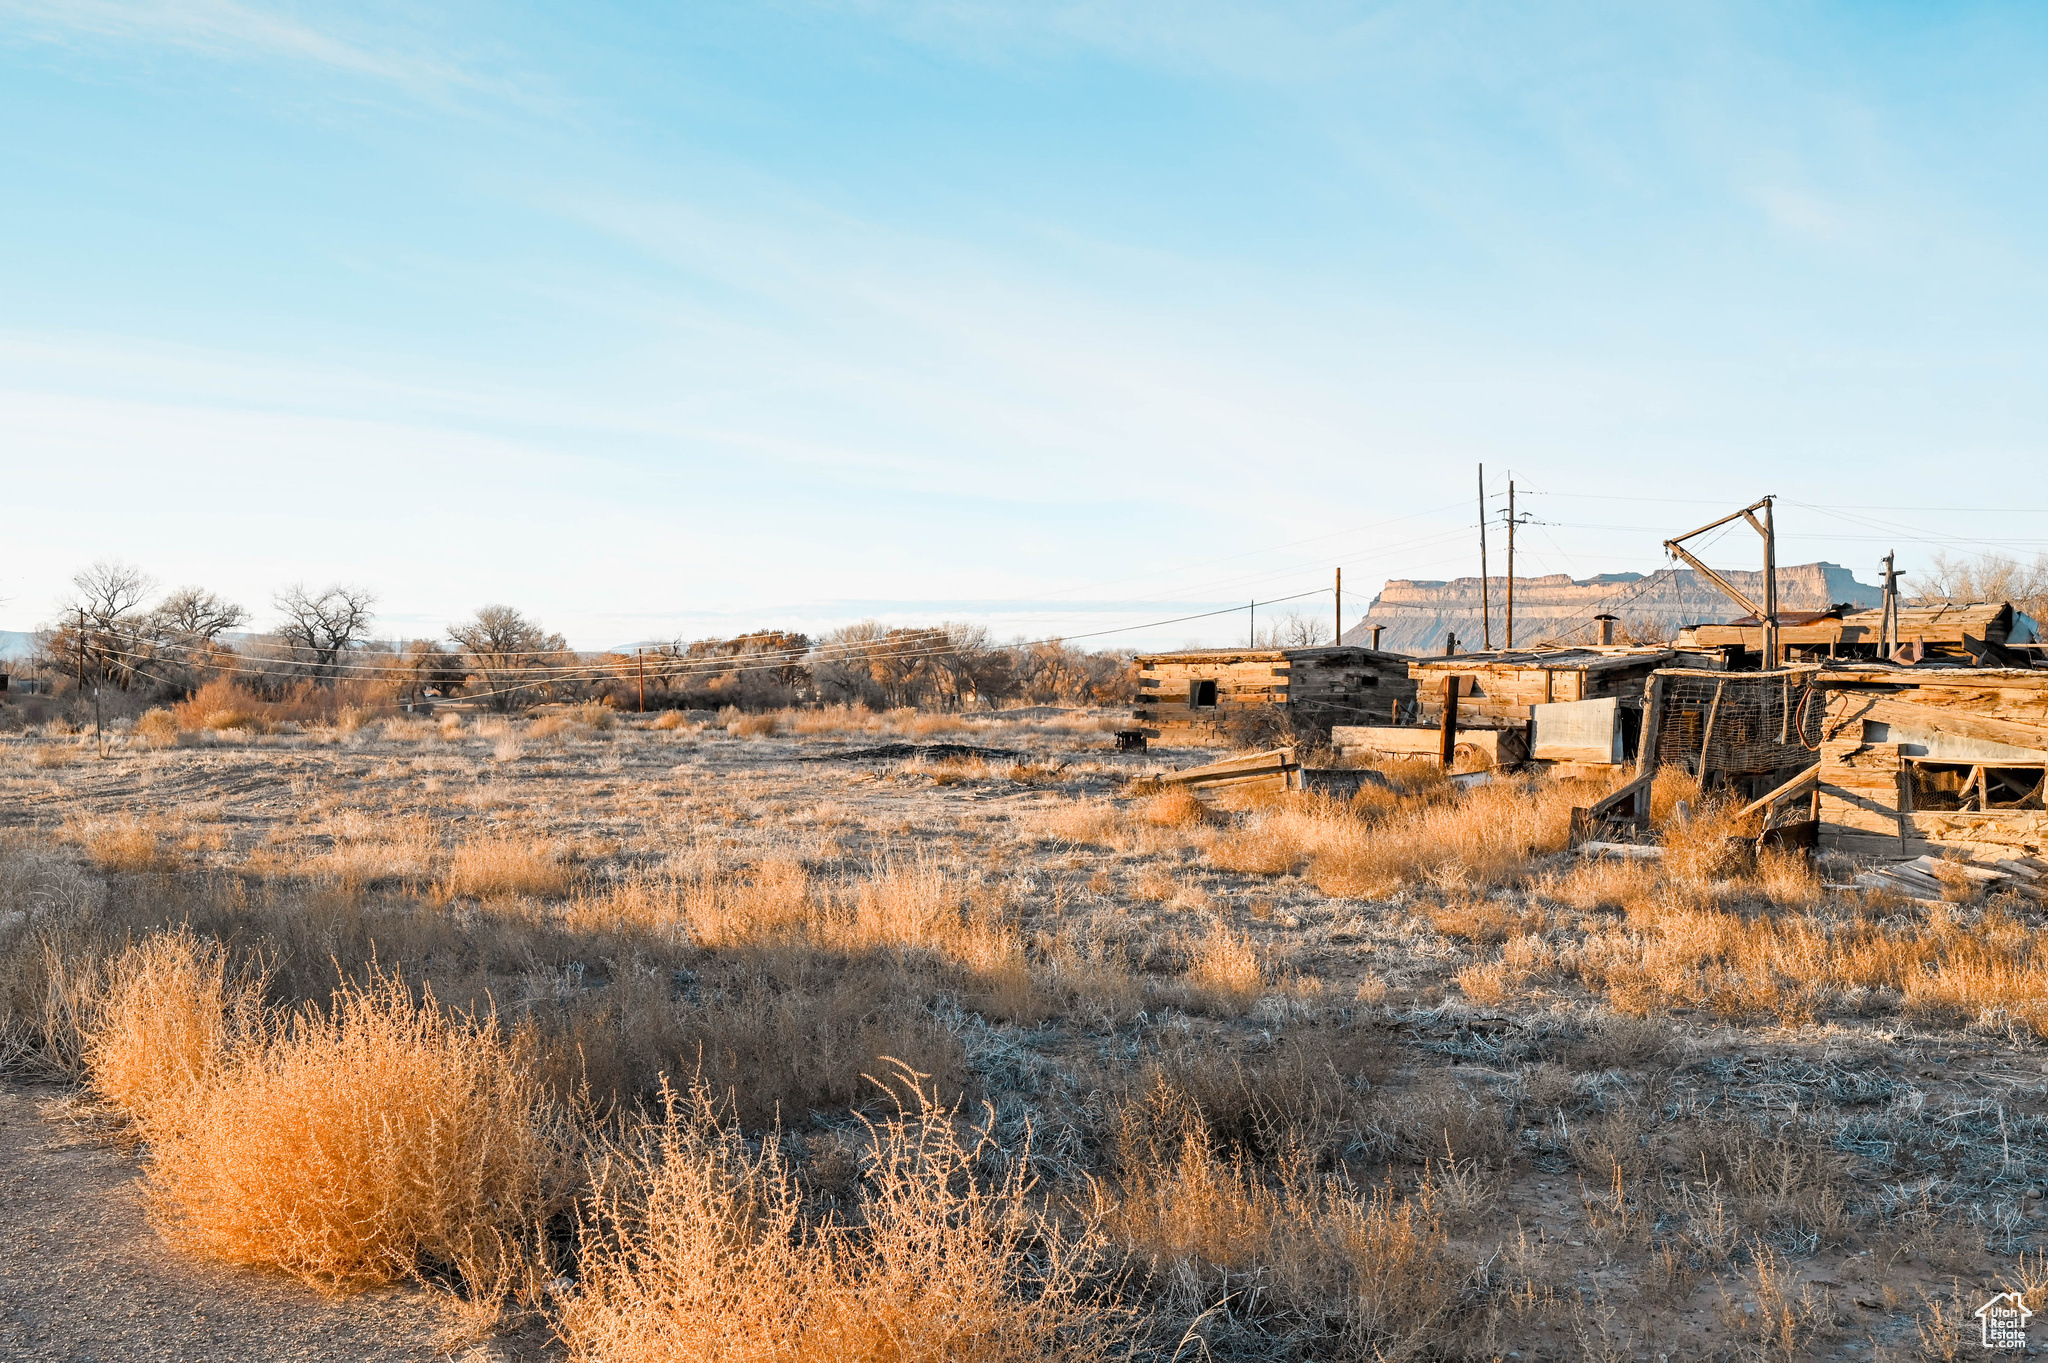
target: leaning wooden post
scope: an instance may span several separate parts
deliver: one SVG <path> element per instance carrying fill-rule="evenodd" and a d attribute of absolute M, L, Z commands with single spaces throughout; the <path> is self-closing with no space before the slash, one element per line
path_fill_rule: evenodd
<path fill-rule="evenodd" d="M 1697 772 L 1704 792 L 1713 735 L 1726 684 L 1726 678 L 1717 680 L 1715 689 L 1704 726 L 1699 756 Z"/>
<path fill-rule="evenodd" d="M 1456 743 L 1459 678 L 1455 675 L 1445 677 L 1443 712 L 1440 731 L 1440 763 L 1447 772 L 1453 764 Z"/>
<path fill-rule="evenodd" d="M 1644 713 L 1638 736 L 1638 756 L 1636 772 L 1639 777 L 1654 772 L 1657 764 L 1656 755 L 1663 715 L 1663 678 L 1653 673 L 1646 684 Z"/>

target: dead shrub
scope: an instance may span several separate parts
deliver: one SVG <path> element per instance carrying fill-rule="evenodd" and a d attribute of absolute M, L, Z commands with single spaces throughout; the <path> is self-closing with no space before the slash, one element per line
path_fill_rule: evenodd
<path fill-rule="evenodd" d="M 1264 1175 L 1244 1158 L 1219 1156 L 1199 1130 L 1190 1129 L 1167 1158 L 1122 1161 L 1110 1179 L 1094 1184 L 1090 1211 L 1130 1256 L 1143 1284 L 1162 1294 L 1171 1310 L 1192 1316 L 1212 1305 L 1218 1291 L 1247 1293 L 1246 1311 L 1307 1323 L 1317 1333 L 1338 1329 L 1360 1356 L 1408 1356 L 1447 1338 L 1467 1291 L 1469 1274 L 1455 1263 L 1429 1188 L 1403 1199 L 1390 1185 L 1362 1194 L 1347 1183 L 1297 1169 L 1286 1175 Z"/>
<path fill-rule="evenodd" d="M 1650 819 L 1653 827 L 1661 830 L 1676 819 L 1677 805 L 1682 801 L 1692 807 L 1699 803 L 1702 788 L 1699 779 L 1682 767 L 1667 765 L 1658 768 L 1652 780 L 1650 807 Z"/>
<path fill-rule="evenodd" d="M 1172 786 L 1148 798 L 1139 808 L 1139 817 L 1148 823 L 1164 827 L 1181 828 L 1194 828 L 1210 822 L 1212 816 L 1209 808 L 1191 791 L 1183 786 Z"/>
<path fill-rule="evenodd" d="M 1143 1006 L 1143 988 L 1123 950 L 1111 944 L 1069 935 L 1056 939 L 1047 950 L 1045 988 L 1066 998 L 1069 1008 L 1101 1016 L 1112 1024 L 1135 1013 Z"/>
<path fill-rule="evenodd" d="M 972 886 L 923 861 L 910 865 L 883 864 L 866 877 L 820 892 L 799 862 L 769 859 L 743 877 L 707 876 L 685 894 L 685 908 L 693 941 L 705 947 L 754 950 L 787 947 L 848 953 L 883 951 L 904 955 L 925 953 L 955 969 L 973 1006 L 992 1015 L 1017 1020 L 1041 1016 L 1047 1006 L 1031 975 L 1021 934 L 990 908 L 971 904 Z"/>
<path fill-rule="evenodd" d="M 1300 846 L 1271 821 L 1263 819 L 1251 825 L 1220 836 L 1207 847 L 1205 855 L 1209 864 L 1221 870 L 1272 876 L 1291 874 L 1305 858 Z"/>
<path fill-rule="evenodd" d="M 812 900 L 809 874 L 799 860 L 770 857 L 739 878 L 713 874 L 700 877 L 684 896 L 684 912 L 693 942 L 708 948 L 727 948 L 800 940 L 821 907 Z"/>
<path fill-rule="evenodd" d="M 381 882 L 421 883 L 430 878 L 439 843 L 424 817 L 358 821 L 337 832 L 335 844 L 330 850 L 307 859 L 302 868 L 307 875 L 333 882 L 353 894 Z"/>
<path fill-rule="evenodd" d="M 1463 938 L 1479 945 L 1497 945 L 1514 936 L 1543 931 L 1547 916 L 1539 910 L 1523 908 L 1511 902 L 1484 900 L 1459 900 L 1430 911 L 1429 917 L 1437 930 L 1447 936 Z"/>
<path fill-rule="evenodd" d="M 418 1000 L 394 977 L 337 989 L 330 1009 L 264 1017 L 226 985 L 217 949 L 175 935 L 131 952 L 126 985 L 90 1037 L 95 1087 L 130 1106 L 149 1145 L 144 1174 L 153 1218 L 172 1245 L 223 1262 L 274 1267 L 324 1287 L 343 1289 L 390 1281 L 434 1267 L 454 1269 L 476 1284 L 503 1280 L 511 1257 L 558 1192 L 561 1157 L 533 1071 L 530 1038 L 504 1036 L 493 1018 L 449 1020 L 427 994 Z"/>
<path fill-rule="evenodd" d="M 457 845 L 449 854 L 447 869 L 438 889 L 445 898 L 559 897 L 568 893 L 574 882 L 574 873 L 558 845 L 548 839 L 503 837 L 474 838 Z"/>
<path fill-rule="evenodd" d="M 1123 812 L 1110 801 L 1080 801 L 1033 815 L 1025 826 L 1030 835 L 1046 840 L 1105 846 L 1114 842 L 1123 824 Z"/>
<path fill-rule="evenodd" d="M 1266 982 L 1257 947 L 1249 937 L 1218 924 L 1193 948 L 1187 969 L 1180 980 L 1184 1000 L 1191 1008 L 1221 1016 L 1237 1016 L 1247 1011 L 1257 1002 Z"/>
<path fill-rule="evenodd" d="M 729 710 L 722 716 L 726 731 L 736 737 L 744 738 L 773 737 L 778 731 L 778 717 L 771 713 L 746 713 Z"/>
<path fill-rule="evenodd" d="M 261 981 L 232 978 L 224 949 L 182 930 L 152 936 L 128 947 L 109 967 L 104 994 L 87 1025 L 84 1057 L 91 1087 L 100 1097 L 131 1115 L 144 1139 L 155 1139 L 171 1112 L 181 1111 L 192 1090 L 213 1083 L 228 1058 L 233 1040 L 259 1027 Z"/>
<path fill-rule="evenodd" d="M 724 1361 L 829 1358 L 858 1363 L 1022 1363 L 1026 1360 L 1103 1358 L 1131 1342 L 1129 1315 L 1091 1288 L 1100 1237 L 1085 1221 L 1077 1226 L 1041 1213 L 1030 1200 L 1029 1152 L 1002 1152 L 986 1127 L 964 1130 L 956 1115 L 902 1075 L 917 1096 L 910 1110 L 873 1127 L 853 1215 L 843 1220 L 809 1211 L 803 1185 L 775 1142 L 751 1145 L 702 1089 L 670 1105 L 665 1119 L 615 1147 L 585 1208 L 579 1288 L 562 1306 L 563 1333 L 575 1356 L 610 1363 L 647 1363 L 678 1358 Z"/>
<path fill-rule="evenodd" d="M 1498 780 L 1450 802 L 1406 804 L 1378 819 L 1362 819 L 1343 807 L 1328 803 L 1298 816 L 1301 837 L 1312 857 L 1308 875 L 1326 895 L 1370 898 L 1422 880 L 1447 888 L 1474 888 L 1507 882 L 1521 874 L 1530 856 L 1561 850 L 1568 842 L 1571 807 L 1585 797 L 1564 784 Z"/>
<path fill-rule="evenodd" d="M 1133 892 L 1138 899 L 1148 902 L 1161 902 L 1169 899 L 1177 892 L 1177 883 L 1169 871 L 1159 866 L 1147 866 L 1140 871 L 1133 886 Z"/>
<path fill-rule="evenodd" d="M 160 749 L 176 745 L 181 730 L 176 715 L 168 708 L 156 707 L 143 714 L 135 723 L 131 732 L 134 740 L 150 748 Z"/>
<path fill-rule="evenodd" d="M 954 1104 L 976 1093 L 964 1046 L 925 1002 L 946 983 L 931 970 L 880 955 L 849 955 L 785 947 L 750 960 L 706 962 L 696 972 L 691 998 L 674 999 L 666 981 L 631 976 L 572 999 L 544 1016 L 547 1043 L 541 1068 L 551 1091 L 568 1098 L 584 1093 L 600 1112 L 615 1104 L 657 1103 L 663 1076 L 692 1078 L 749 1130 L 806 1123 L 815 1115 L 882 1101 L 884 1093 L 864 1076 L 884 1074 L 891 1056 L 927 1075 L 926 1089 Z"/>
<path fill-rule="evenodd" d="M 175 846 L 166 846 L 167 827 L 159 820 L 133 816 L 108 816 L 95 818 L 74 818 L 65 825 L 65 834 L 80 845 L 94 864 L 104 872 L 142 874 L 174 870 L 184 864 Z"/>
<path fill-rule="evenodd" d="M 172 706 L 177 723 L 184 729 L 269 731 L 275 724 L 265 714 L 266 704 L 253 693 L 224 677 L 217 677 L 202 686 L 189 698 Z"/>

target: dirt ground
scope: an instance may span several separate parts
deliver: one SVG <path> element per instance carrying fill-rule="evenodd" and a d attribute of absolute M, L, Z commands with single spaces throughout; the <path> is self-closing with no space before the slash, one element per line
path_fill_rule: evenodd
<path fill-rule="evenodd" d="M 1951 1357 L 1976 1348 L 1966 1315 L 2048 1241 L 2048 1051 L 2022 1030 L 1921 1027 L 1888 1010 L 1785 1025 L 1741 1024 L 1683 1008 L 1650 1019 L 1620 1016 L 1584 990 L 1557 985 L 1478 1004 L 1453 981 L 1491 948 L 1440 930 L 1427 890 L 1372 901 L 1328 896 L 1305 876 L 1218 870 L 1198 837 L 1142 830 L 1110 841 L 1060 833 L 1063 811 L 1131 807 L 1132 778 L 1214 758 L 1207 750 L 1113 752 L 1113 714 L 1040 712 L 1021 718 L 741 737 L 716 727 L 564 726 L 550 733 L 506 721 L 397 722 L 306 734 L 199 736 L 155 751 L 117 741 L 103 760 L 89 738 L 18 732 L 0 741 L 0 824 L 112 875 L 322 876 L 345 889 L 431 885 L 442 848 L 482 838 L 540 839 L 558 848 L 585 893 L 656 874 L 798 857 L 814 876 L 857 876 L 919 858 L 999 887 L 1032 932 L 1121 945 L 1142 975 L 1219 925 L 1255 944 L 1269 988 L 1237 1017 L 1151 1006 L 1130 1017 L 1008 1024 L 953 1018 L 983 1094 L 1044 1112 L 1086 1102 L 1071 1076 L 1133 1057 L 1210 1048 L 1257 1058 L 1293 1027 L 1340 1013 L 1381 1048 L 1375 1086 L 1393 1105 L 1463 1106 L 1503 1125 L 1482 1168 L 1452 1150 L 1441 1188 L 1458 1252 L 1520 1273 L 1556 1295 L 1500 1356 L 1515 1358 Z M 432 1293 L 415 1288 L 333 1300 L 256 1271 L 227 1271 L 171 1257 L 145 1223 L 133 1157 L 68 1118 L 64 1090 L 16 1084 L 0 1095 L 0 1356 L 25 1358 L 392 1359 L 432 1356 L 450 1328 Z M 1749 1253 L 1687 1266 L 1657 1256 L 1680 1227 L 1694 1246 L 1724 1234 L 1699 1219 L 1740 1213 Z M 1701 1159 L 1699 1189 L 1745 1178 L 1747 1203 L 1688 1203 L 1685 1151 Z M 1608 1193 L 1601 1168 L 1666 1186 L 1656 1208 Z M 476 1358 L 542 1356 L 536 1340 L 462 1345 Z M 1795 1343 L 1774 1352 L 1769 1316 L 1802 1301 Z M 1737 1125 L 1751 1146 L 1706 1149 L 1688 1132 Z M 951 757 L 874 748 L 933 742 L 997 750 Z"/>

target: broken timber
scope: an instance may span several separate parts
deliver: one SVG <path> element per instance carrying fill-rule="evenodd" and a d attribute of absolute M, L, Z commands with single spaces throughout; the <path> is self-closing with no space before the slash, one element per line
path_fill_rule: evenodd
<path fill-rule="evenodd" d="M 1169 772 L 1156 778 L 1161 785 L 1182 787 L 1198 795 L 1224 789 L 1309 790 L 1340 797 L 1355 795 L 1363 786 L 1392 787 L 1383 774 L 1369 770 L 1307 768 L 1301 765 L 1294 748 L 1281 748 L 1227 760 L 1184 771 Z"/>
<path fill-rule="evenodd" d="M 1297 788 L 1293 779 L 1301 768 L 1294 748 L 1280 748 L 1237 758 L 1229 759 L 1189 770 L 1167 773 L 1158 778 L 1162 784 L 1187 788 L 1198 792 L 1226 788 L 1268 786 L 1277 789 Z"/>

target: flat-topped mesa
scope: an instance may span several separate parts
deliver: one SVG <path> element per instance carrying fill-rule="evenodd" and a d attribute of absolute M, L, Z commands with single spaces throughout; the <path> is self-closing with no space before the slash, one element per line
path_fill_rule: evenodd
<path fill-rule="evenodd" d="M 1669 638 L 1686 625 L 1732 619 L 1744 613 L 1736 603 L 1693 569 L 1667 568 L 1651 574 L 1610 573 L 1579 580 L 1559 574 L 1514 579 L 1515 645 L 1523 648 L 1545 643 L 1590 643 L 1599 640 L 1599 615 L 1617 616 L 1620 636 L 1642 640 Z M 1419 655 L 1442 654 L 1447 633 L 1456 635 L 1460 652 L 1482 648 L 1481 581 L 1477 576 L 1446 581 L 1389 580 L 1361 620 L 1344 631 L 1346 644 L 1372 644 L 1374 628 L 1381 628 L 1378 648 Z M 1850 569 L 1818 561 L 1776 570 L 1780 611 L 1817 611 L 1841 604 L 1870 608 L 1881 604 L 1881 588 L 1857 581 Z M 1504 643 L 1508 578 L 1498 575 L 1485 580 L 1495 648 Z M 1758 571 L 1723 571 L 1730 583 L 1754 599 L 1762 599 L 1764 574 Z"/>

